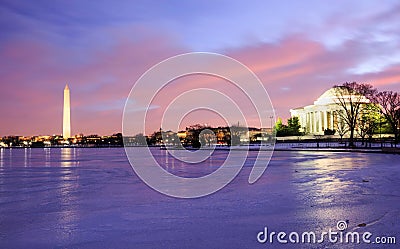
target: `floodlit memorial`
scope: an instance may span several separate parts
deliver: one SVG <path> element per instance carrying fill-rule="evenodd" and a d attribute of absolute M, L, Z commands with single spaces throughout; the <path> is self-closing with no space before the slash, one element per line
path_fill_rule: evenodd
<path fill-rule="evenodd" d="M 337 129 L 338 122 L 341 122 L 341 118 L 339 114 L 340 111 L 343 111 L 343 107 L 338 104 L 339 100 L 338 87 L 334 87 L 324 92 L 312 105 L 309 105 L 292 109 L 290 111 L 292 117 L 298 117 L 301 127 L 302 131 L 308 134 L 316 135 L 320 135 L 324 134 L 324 130 L 328 129 L 332 130 Z M 362 96 L 358 101 L 365 103 L 371 102 L 366 97 Z M 351 96 L 339 96 L 345 101 L 350 100 Z"/>

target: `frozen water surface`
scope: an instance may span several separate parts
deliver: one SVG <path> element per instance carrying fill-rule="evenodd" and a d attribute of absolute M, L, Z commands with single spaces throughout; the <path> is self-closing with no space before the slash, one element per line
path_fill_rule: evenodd
<path fill-rule="evenodd" d="M 400 237 L 400 156 L 387 154 L 290 151 L 276 151 L 266 171 L 259 181 L 252 185 L 247 183 L 251 162 L 246 165 L 235 180 L 219 192 L 202 198 L 192 199 L 178 199 L 165 196 L 149 188 L 136 176 L 128 162 L 123 148 L 40 148 L 34 149 L 0 149 L 0 248 L 287 248 L 398 248 Z M 261 244 L 257 242 L 257 234 L 267 226 L 269 231 L 299 232 L 311 231 L 318 233 L 332 229 L 336 231 L 336 223 L 340 220 L 348 221 L 348 231 L 370 232 L 375 236 L 397 236 L 397 245 L 357 244 L 332 244 L 327 240 L 320 244 L 281 244 L 277 242 Z M 164 167 L 174 174 L 193 177 L 211 173 L 219 166 L 218 162 L 223 161 L 227 152 L 215 151 L 211 161 L 189 167 L 179 163 L 167 156 L 165 151 L 153 149 L 158 162 L 163 162 Z M 363 222 L 367 226 L 359 227 Z"/>

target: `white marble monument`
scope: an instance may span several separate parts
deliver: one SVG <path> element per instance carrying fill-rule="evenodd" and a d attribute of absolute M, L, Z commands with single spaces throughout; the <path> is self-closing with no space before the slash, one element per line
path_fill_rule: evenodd
<path fill-rule="evenodd" d="M 63 115 L 63 138 L 66 139 L 70 138 L 71 136 L 71 132 L 70 113 L 70 93 L 69 88 L 67 83 L 64 89 L 64 96 Z"/>
<path fill-rule="evenodd" d="M 322 94 L 314 103 L 314 104 L 289 110 L 292 117 L 298 117 L 301 126 L 301 130 L 307 134 L 314 135 L 323 135 L 325 129 L 337 130 L 338 122 L 341 122 L 338 112 L 344 109 L 338 104 L 338 100 L 335 86 Z M 364 103 L 369 103 L 369 99 L 362 97 L 360 101 Z"/>

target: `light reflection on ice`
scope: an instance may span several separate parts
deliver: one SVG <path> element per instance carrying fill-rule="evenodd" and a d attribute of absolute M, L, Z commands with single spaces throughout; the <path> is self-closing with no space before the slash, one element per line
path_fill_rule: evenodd
<path fill-rule="evenodd" d="M 4 156 L 4 150 L 6 149 L 0 148 L 0 167 L 3 167 L 4 165 L 4 158 L 3 160 Z"/>
<path fill-rule="evenodd" d="M 310 185 L 312 185 L 316 196 L 331 196 L 340 191 L 345 191 L 352 183 L 352 179 L 341 177 L 344 174 L 355 167 L 360 167 L 359 165 L 355 166 L 354 163 L 354 158 L 344 156 L 342 157 L 336 153 L 326 153 L 309 159 L 298 163 L 299 169 L 300 173 L 304 173 L 304 177 L 302 179 Z M 325 200 L 329 202 L 329 198 Z"/>
<path fill-rule="evenodd" d="M 51 166 L 51 148 L 44 148 L 45 156 L 45 166 L 47 167 Z"/>
<path fill-rule="evenodd" d="M 59 183 L 59 202 L 61 208 L 57 215 L 58 219 L 59 229 L 57 230 L 61 240 L 69 240 L 71 236 L 77 227 L 77 222 L 79 219 L 77 207 L 77 198 L 76 191 L 79 187 L 78 181 L 78 177 L 75 173 L 76 167 L 78 163 L 76 159 L 76 148 L 62 148 L 60 151 L 60 160 L 62 169 L 59 180 L 55 181 Z"/>
<path fill-rule="evenodd" d="M 78 161 L 76 161 L 76 148 L 63 148 L 60 150 L 61 154 L 61 165 L 62 167 L 75 166 L 78 164 Z"/>
<path fill-rule="evenodd" d="M 30 166 L 31 154 L 31 148 L 24 148 L 24 167 L 26 167 Z"/>

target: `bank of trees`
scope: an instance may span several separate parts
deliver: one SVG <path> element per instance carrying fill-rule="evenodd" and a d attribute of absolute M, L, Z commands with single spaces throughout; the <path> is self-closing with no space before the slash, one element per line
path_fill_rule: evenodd
<path fill-rule="evenodd" d="M 378 104 L 379 105 L 381 114 L 383 115 L 385 119 L 388 123 L 394 135 L 395 140 L 395 144 L 399 142 L 400 110 L 400 95 L 398 92 L 388 91 L 382 91 L 384 92 L 379 92 L 373 96 L 373 102 Z"/>
<path fill-rule="evenodd" d="M 301 126 L 298 117 L 293 117 L 288 119 L 287 125 L 283 124 L 281 117 L 280 119 L 279 117 L 274 127 L 276 136 L 280 137 L 285 136 L 298 136 L 303 134 L 300 131 Z"/>

